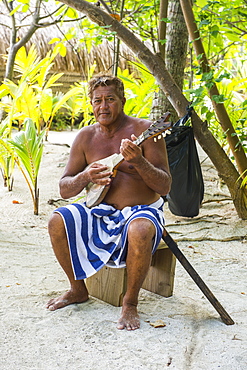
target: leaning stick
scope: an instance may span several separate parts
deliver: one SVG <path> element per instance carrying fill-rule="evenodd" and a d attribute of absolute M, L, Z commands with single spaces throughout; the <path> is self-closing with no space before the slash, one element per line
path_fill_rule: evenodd
<path fill-rule="evenodd" d="M 162 238 L 170 249 L 194 281 L 206 297 L 214 307 L 220 315 L 223 322 L 227 325 L 232 325 L 235 323 L 219 302 L 204 282 L 198 274 L 184 255 L 178 247 L 177 243 L 175 242 L 169 234 L 164 227 Z"/>

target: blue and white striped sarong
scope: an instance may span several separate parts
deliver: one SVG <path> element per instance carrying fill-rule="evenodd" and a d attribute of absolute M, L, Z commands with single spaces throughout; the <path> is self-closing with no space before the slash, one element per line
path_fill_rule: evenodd
<path fill-rule="evenodd" d="M 112 267 L 125 267 L 125 263 L 127 251 L 127 237 L 128 227 L 131 221 L 137 218 L 145 218 L 150 220 L 154 225 L 156 229 L 156 235 L 154 239 L 152 253 L 154 253 L 158 246 L 163 232 L 164 218 L 163 205 L 164 202 L 162 198 L 150 205 L 139 205 L 131 207 L 125 207 L 121 211 L 105 203 L 99 205 L 89 209 L 85 204 L 74 203 L 67 206 L 58 208 L 54 211 L 60 214 L 64 221 L 67 236 L 74 275 L 76 280 L 84 279 L 93 275 L 105 265 Z"/>

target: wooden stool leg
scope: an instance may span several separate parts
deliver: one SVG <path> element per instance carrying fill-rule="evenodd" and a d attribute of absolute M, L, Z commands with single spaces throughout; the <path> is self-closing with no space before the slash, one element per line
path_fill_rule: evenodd
<path fill-rule="evenodd" d="M 110 268 L 105 266 L 94 275 L 86 279 L 86 285 L 90 295 L 118 307 L 122 305 L 123 297 L 126 291 L 127 280 L 126 273 L 126 268 Z"/>
<path fill-rule="evenodd" d="M 158 249 L 155 253 L 152 258 L 152 262 L 142 288 L 163 296 L 166 297 L 170 297 L 173 293 L 174 279 L 175 271 L 176 259 L 172 252 L 171 252 L 169 248 L 162 249 Z"/>

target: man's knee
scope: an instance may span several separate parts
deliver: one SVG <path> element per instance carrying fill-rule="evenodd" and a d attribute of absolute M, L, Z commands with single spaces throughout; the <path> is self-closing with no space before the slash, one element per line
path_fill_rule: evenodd
<path fill-rule="evenodd" d="M 50 235 L 50 236 L 54 236 L 59 235 L 57 234 L 64 235 L 65 233 L 65 229 L 63 220 L 60 214 L 58 213 L 53 213 L 48 223 L 48 231 Z"/>
<path fill-rule="evenodd" d="M 143 218 L 139 218 L 134 220 L 130 223 L 128 230 L 128 239 L 130 240 L 134 240 L 142 242 L 151 242 L 153 239 L 155 235 L 156 230 L 154 225 L 150 220 Z"/>

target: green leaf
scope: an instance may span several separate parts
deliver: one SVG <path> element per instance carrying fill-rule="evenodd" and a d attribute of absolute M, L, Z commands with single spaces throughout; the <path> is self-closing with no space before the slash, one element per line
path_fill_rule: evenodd
<path fill-rule="evenodd" d="M 70 18 L 77 18 L 78 16 L 78 14 L 76 10 L 72 8 L 69 7 L 65 14 Z"/>
<path fill-rule="evenodd" d="M 202 86 L 198 88 L 194 90 L 193 89 L 193 93 L 196 97 L 200 97 L 202 94 L 204 90 L 204 89 Z"/>
<path fill-rule="evenodd" d="M 52 44 L 58 42 L 62 41 L 61 40 L 60 38 L 56 37 L 57 38 L 52 38 L 48 43 L 48 44 Z"/>
<path fill-rule="evenodd" d="M 53 99 L 51 94 L 49 94 L 43 93 L 40 102 L 40 108 L 42 116 L 45 122 L 49 122 L 48 121 L 52 113 Z"/>
<path fill-rule="evenodd" d="M 216 82 L 220 82 L 225 78 L 229 79 L 231 75 L 229 74 L 231 73 L 224 73 L 222 74 L 215 79 Z"/>
<path fill-rule="evenodd" d="M 211 72 L 203 73 L 201 80 L 204 81 L 208 81 L 212 80 L 213 76 L 213 71 L 209 71 Z"/>
<path fill-rule="evenodd" d="M 215 25 L 211 27 L 210 32 L 212 36 L 217 37 L 219 33 L 219 27 Z"/>
<path fill-rule="evenodd" d="M 166 23 L 171 23 L 171 20 L 168 18 L 163 18 L 160 20 Z"/>
<path fill-rule="evenodd" d="M 228 99 L 224 97 L 225 96 L 221 94 L 219 95 L 213 95 L 212 98 L 215 102 L 219 104 L 222 103 Z"/>
<path fill-rule="evenodd" d="M 25 4 L 25 6 L 24 4 L 21 10 L 23 13 L 27 12 L 29 9 L 29 4 Z"/>
<path fill-rule="evenodd" d="M 64 5 L 56 11 L 55 15 L 58 16 L 65 12 L 66 8 L 67 10 L 67 5 Z"/>
<path fill-rule="evenodd" d="M 208 110 L 209 109 L 205 106 L 204 105 L 201 109 L 201 114 L 203 114 L 207 112 Z"/>
<path fill-rule="evenodd" d="M 18 13 L 18 10 L 23 6 L 20 4 L 12 10 L 9 14 L 9 16 L 11 16 L 15 14 L 17 11 Z"/>
<path fill-rule="evenodd" d="M 32 120 L 26 119 L 24 125 L 25 131 L 16 136 L 12 141 L 16 151 L 21 161 L 25 167 L 34 186 L 36 183 L 40 165 L 43 151 L 43 138 L 45 131 L 38 135 L 37 135 L 35 126 Z"/>
<path fill-rule="evenodd" d="M 62 57 L 65 57 L 67 52 L 66 46 L 65 45 L 61 43 L 60 45 L 59 52 Z"/>
<path fill-rule="evenodd" d="M 162 39 L 157 41 L 162 45 L 164 45 L 167 41 L 167 39 Z"/>
<path fill-rule="evenodd" d="M 208 2 L 208 0 L 197 0 L 196 3 L 199 7 L 204 7 Z"/>
<path fill-rule="evenodd" d="M 241 41 L 241 35 L 236 34 L 238 33 L 229 32 L 225 32 L 225 35 L 230 41 L 237 42 Z"/>

